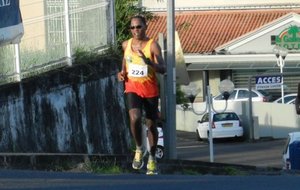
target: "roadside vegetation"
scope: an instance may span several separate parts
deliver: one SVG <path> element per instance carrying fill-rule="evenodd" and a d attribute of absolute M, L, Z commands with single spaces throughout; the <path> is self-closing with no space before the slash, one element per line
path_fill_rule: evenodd
<path fill-rule="evenodd" d="M 160 163 L 160 174 L 165 175 L 221 175 L 236 176 L 259 175 L 280 175 L 282 174 L 281 170 L 276 169 L 272 168 L 261 168 L 259 169 L 255 167 L 245 166 L 241 166 L 222 164 L 213 164 L 198 162 L 188 163 L 184 163 L 185 161 L 174 162 L 170 161 L 165 162 Z M 133 170 L 130 162 L 120 162 L 114 159 L 98 159 L 90 162 L 83 163 L 79 164 L 74 168 L 66 170 L 60 170 L 62 171 L 89 172 L 99 174 L 124 174 L 128 173 L 143 174 L 145 173 L 142 168 L 140 171 Z M 55 168 L 60 168 L 59 166 Z"/>

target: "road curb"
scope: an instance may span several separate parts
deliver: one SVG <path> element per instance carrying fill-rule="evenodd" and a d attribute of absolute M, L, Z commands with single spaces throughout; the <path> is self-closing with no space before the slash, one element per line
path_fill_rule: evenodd
<path fill-rule="evenodd" d="M 105 155 L 95 154 L 91 155 L 85 154 L 44 154 L 20 155 L 14 154 L 12 155 L 0 155 L 0 159 L 1 167 L 8 169 L 21 169 L 44 170 L 48 171 L 49 170 L 87 172 L 82 165 L 91 162 L 96 162 L 100 165 L 109 163 L 119 165 L 126 172 L 135 173 L 139 173 L 144 171 L 137 171 L 132 169 L 132 155 Z M 172 159 L 163 159 L 158 161 L 159 170 L 161 174 L 206 175 L 300 175 L 300 171 L 294 170 L 285 171 L 277 168 L 267 167 L 260 167 L 245 165 L 218 163 L 213 163 L 201 161 L 196 161 Z"/>

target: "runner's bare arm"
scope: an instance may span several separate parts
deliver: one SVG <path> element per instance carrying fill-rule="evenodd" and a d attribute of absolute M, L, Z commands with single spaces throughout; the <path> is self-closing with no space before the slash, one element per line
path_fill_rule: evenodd
<path fill-rule="evenodd" d="M 151 45 L 151 54 L 153 55 L 154 61 L 151 66 L 155 69 L 155 71 L 160 73 L 163 74 L 166 72 L 166 67 L 163 57 L 162 59 L 162 55 L 161 48 L 157 42 L 153 42 Z"/>

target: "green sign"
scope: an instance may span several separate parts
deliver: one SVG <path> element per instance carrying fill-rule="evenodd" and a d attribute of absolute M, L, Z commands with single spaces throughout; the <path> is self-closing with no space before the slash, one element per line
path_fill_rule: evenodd
<path fill-rule="evenodd" d="M 300 50 L 300 27 L 293 25 L 295 26 L 290 26 L 290 27 L 284 30 L 277 36 L 271 36 L 271 44 L 280 46 L 290 50 Z"/>

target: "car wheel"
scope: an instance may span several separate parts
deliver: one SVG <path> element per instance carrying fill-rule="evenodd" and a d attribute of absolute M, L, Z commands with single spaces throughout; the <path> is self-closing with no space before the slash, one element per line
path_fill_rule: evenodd
<path fill-rule="evenodd" d="M 156 158 L 161 159 L 164 157 L 164 147 L 160 146 L 157 146 L 156 151 Z"/>
<path fill-rule="evenodd" d="M 200 135 L 197 129 L 196 132 L 196 139 L 197 141 L 201 141 L 202 139 L 200 136 Z"/>

